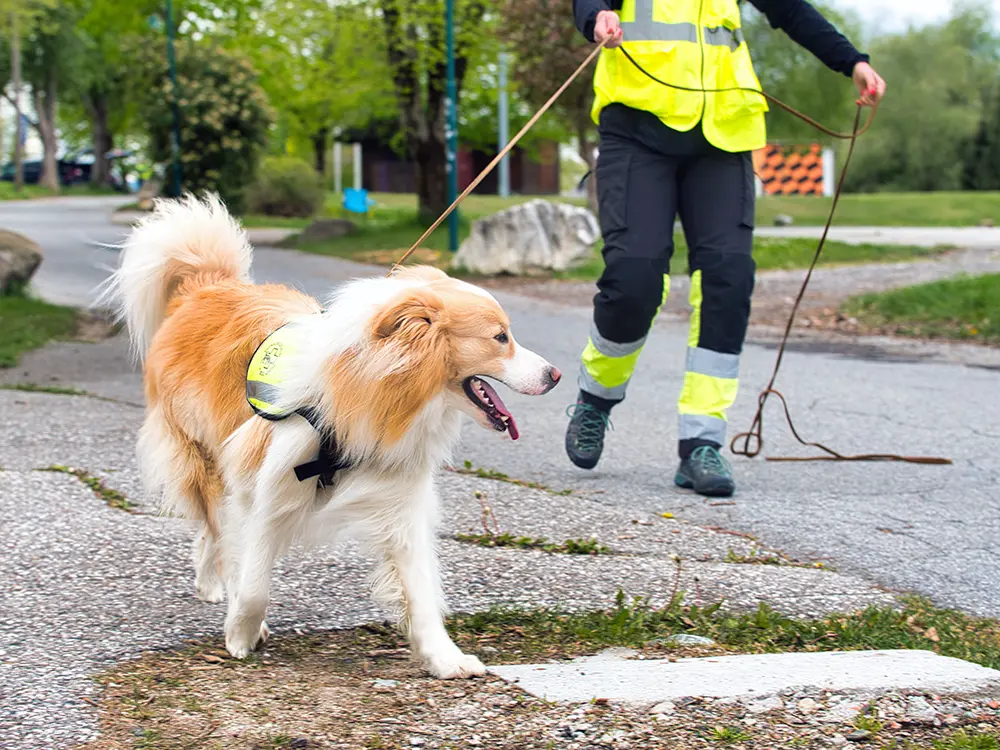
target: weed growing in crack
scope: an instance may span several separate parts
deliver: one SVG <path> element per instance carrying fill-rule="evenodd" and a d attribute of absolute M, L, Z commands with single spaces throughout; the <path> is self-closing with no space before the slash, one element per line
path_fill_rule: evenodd
<path fill-rule="evenodd" d="M 724 745 L 745 742 L 751 739 L 750 735 L 740 729 L 735 727 L 719 726 L 715 726 L 710 731 L 706 739 L 713 742 Z"/>
<path fill-rule="evenodd" d="M 102 480 L 83 469 L 74 468 L 60 465 L 53 465 L 41 469 L 37 471 L 61 473 L 75 477 L 91 490 L 95 495 L 110 507 L 132 513 L 136 512 L 134 506 L 123 493 L 107 487 Z"/>
<path fill-rule="evenodd" d="M 534 538 L 527 536 L 516 536 L 507 532 L 497 534 L 490 532 L 482 534 L 459 534 L 455 536 L 457 540 L 465 543 L 474 544 L 485 547 L 510 547 L 524 549 L 535 549 L 549 553 L 579 555 L 592 555 L 611 554 L 612 550 L 608 547 L 599 543 L 595 538 L 587 539 L 568 539 L 561 543 L 557 543 L 544 538 Z"/>
<path fill-rule="evenodd" d="M 558 496 L 567 496 L 573 494 L 573 489 L 556 490 L 544 484 L 513 478 L 504 473 L 491 469 L 486 469 L 474 467 L 471 461 L 465 460 L 462 468 L 449 468 L 454 473 L 497 481 L 546 492 Z"/>

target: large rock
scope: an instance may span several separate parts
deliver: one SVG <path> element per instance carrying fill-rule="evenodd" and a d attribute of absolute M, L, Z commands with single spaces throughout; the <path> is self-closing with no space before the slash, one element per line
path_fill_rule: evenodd
<path fill-rule="evenodd" d="M 26 286 L 41 263 L 43 258 L 42 251 L 38 244 L 26 237 L 17 233 L 6 230 L 0 230 L 0 295 L 15 292 Z"/>
<path fill-rule="evenodd" d="M 455 265 L 471 272 L 487 275 L 507 274 L 528 275 L 551 271 L 563 271 L 590 259 L 593 245 L 600 236 L 599 224 L 593 214 L 585 208 L 538 199 L 518 205 L 474 222 L 470 235 L 461 246 L 455 258 Z"/>

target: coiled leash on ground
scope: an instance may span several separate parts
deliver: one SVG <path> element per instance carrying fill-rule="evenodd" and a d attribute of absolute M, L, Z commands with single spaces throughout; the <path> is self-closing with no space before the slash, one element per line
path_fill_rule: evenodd
<path fill-rule="evenodd" d="M 757 410 L 749 430 L 736 435 L 731 442 L 730 449 L 734 454 L 752 458 L 760 454 L 763 447 L 763 410 L 768 398 L 773 395 L 780 400 L 787 424 L 792 434 L 801 445 L 822 450 L 826 455 L 806 457 L 766 457 L 767 461 L 892 461 L 923 464 L 949 465 L 952 459 L 937 457 L 907 456 L 892 454 L 872 454 L 844 455 L 818 442 L 808 442 L 800 436 L 793 423 L 787 401 L 783 394 L 774 388 L 796 315 L 822 251 L 841 195 L 847 171 L 858 137 L 869 129 L 876 115 L 877 105 L 873 106 L 865 125 L 861 126 L 862 105 L 858 106 L 852 130 L 848 133 L 834 131 L 776 98 L 758 89 L 747 87 L 736 87 L 713 89 L 690 88 L 662 81 L 641 67 L 624 48 L 619 48 L 625 57 L 642 73 L 655 82 L 668 88 L 697 93 L 717 93 L 744 91 L 756 94 L 810 125 L 820 132 L 832 138 L 849 141 L 849 146 L 833 198 L 829 215 L 812 259 L 787 321 L 768 385 L 759 393 Z M 445 211 L 401 257 L 389 270 L 390 277 L 495 167 L 607 44 L 607 39 L 599 44 L 557 90 Z M 736 446 L 742 440 L 742 447 Z"/>

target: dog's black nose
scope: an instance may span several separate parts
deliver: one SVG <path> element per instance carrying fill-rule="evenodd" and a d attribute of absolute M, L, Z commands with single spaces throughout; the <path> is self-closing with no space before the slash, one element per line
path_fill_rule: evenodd
<path fill-rule="evenodd" d="M 557 384 L 560 381 L 562 374 L 559 369 L 553 366 L 550 366 L 547 371 L 547 376 L 549 380 L 553 386 Z"/>

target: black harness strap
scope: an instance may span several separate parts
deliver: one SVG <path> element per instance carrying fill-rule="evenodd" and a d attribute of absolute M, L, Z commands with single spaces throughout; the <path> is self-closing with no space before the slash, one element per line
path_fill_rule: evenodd
<path fill-rule="evenodd" d="M 319 488 L 331 486 L 336 473 L 341 470 L 351 468 L 352 464 L 343 457 L 337 443 L 335 434 L 322 423 L 316 410 L 311 407 L 303 407 L 295 412 L 308 421 L 321 434 L 321 441 L 318 458 L 312 461 L 297 465 L 294 469 L 297 479 L 302 482 L 312 477 L 318 477 L 317 483 Z"/>

